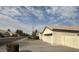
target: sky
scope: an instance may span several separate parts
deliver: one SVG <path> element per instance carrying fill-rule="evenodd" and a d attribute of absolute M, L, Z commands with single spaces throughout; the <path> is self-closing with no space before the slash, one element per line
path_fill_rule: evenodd
<path fill-rule="evenodd" d="M 79 7 L 77 6 L 0 6 L 0 28 L 3 29 L 11 29 L 12 31 L 16 31 L 14 30 L 18 29 L 22 30 L 27 33 L 31 33 L 32 31 L 33 26 L 34 28 L 40 30 L 40 28 L 41 28 L 48 25 L 58 25 L 73 26 L 79 26 Z"/>

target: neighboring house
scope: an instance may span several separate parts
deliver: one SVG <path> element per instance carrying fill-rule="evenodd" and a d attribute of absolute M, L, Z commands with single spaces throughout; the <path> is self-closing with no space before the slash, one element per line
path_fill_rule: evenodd
<path fill-rule="evenodd" d="M 2 30 L 0 28 L 0 33 L 5 37 L 10 37 L 14 35 L 16 33 L 10 32 L 12 31 Z"/>
<path fill-rule="evenodd" d="M 3 30 L 0 29 L 0 37 L 4 37 L 4 33 L 7 31 Z"/>
<path fill-rule="evenodd" d="M 19 35 L 13 32 L 9 31 L 6 32 L 10 35 L 8 36 L 19 36 Z"/>
<path fill-rule="evenodd" d="M 76 48 L 79 48 L 79 26 L 46 26 L 42 32 L 40 33 L 39 34 L 39 38 L 45 42 L 50 43 L 52 45 L 63 45 Z"/>
<path fill-rule="evenodd" d="M 7 31 L 5 30 L 0 29 L 0 33 L 5 33 Z"/>

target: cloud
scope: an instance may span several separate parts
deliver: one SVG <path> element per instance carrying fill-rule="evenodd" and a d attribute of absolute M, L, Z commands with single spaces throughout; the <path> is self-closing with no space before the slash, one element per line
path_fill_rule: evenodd
<path fill-rule="evenodd" d="M 49 16 L 49 19 L 51 19 L 53 21 L 53 23 L 56 23 L 55 25 L 57 24 L 58 26 L 59 24 L 63 24 L 64 25 L 63 23 L 67 22 L 66 23 L 69 22 L 69 23 L 72 23 L 72 25 L 78 25 L 78 23 L 76 23 L 76 20 L 78 20 L 78 18 L 76 18 L 78 14 L 79 15 L 79 13 L 77 7 L 76 6 L 59 6 L 58 8 L 56 5 L 55 7 L 51 7 L 47 9 L 47 12 Z M 58 22 L 60 20 L 61 22 Z M 62 19 L 63 19 L 63 20 Z M 61 20 L 62 20 L 62 21 Z M 58 23 L 57 23 L 58 22 Z"/>
<path fill-rule="evenodd" d="M 12 17 L 17 15 L 21 15 L 20 11 L 19 13 L 17 9 L 19 7 L 12 7 L 8 6 L 10 7 L 6 6 L 7 7 L 3 6 L 1 7 L 0 8 L 0 13 L 6 15 L 12 16 Z"/>
<path fill-rule="evenodd" d="M 46 7 L 44 7 L 42 6 L 42 7 L 26 7 L 32 14 L 34 14 L 38 19 L 37 20 L 40 22 L 39 20 L 44 21 L 44 20 L 46 21 L 49 20 L 48 22 L 49 22 L 53 24 L 54 23 L 55 24 L 56 23 L 56 24 L 60 24 L 65 22 L 69 22 L 69 23 L 71 22 L 73 25 L 77 25 L 77 23 L 75 22 L 77 19 L 76 18 L 77 15 L 78 15 L 78 12 L 77 11 L 79 10 L 77 8 L 76 6 L 69 6 L 69 7 L 68 6 L 46 6 Z M 61 21 L 61 19 L 64 19 Z M 61 22 L 58 22 L 60 20 Z M 46 12 L 46 13 L 43 13 Z M 74 20 L 74 21 L 73 20 Z M 58 23 L 57 23 L 58 22 Z M 64 24 L 63 25 L 64 25 Z"/>
<path fill-rule="evenodd" d="M 25 32 L 26 32 L 30 33 L 31 29 L 31 26 L 27 24 L 28 25 L 26 25 L 22 23 L 17 20 L 11 18 L 11 17 L 3 15 L 0 14 L 0 28 L 5 29 L 11 29 L 13 31 L 17 30 L 15 29 L 20 29 L 24 31 Z M 27 30 L 27 28 L 28 28 L 28 29 Z"/>
<path fill-rule="evenodd" d="M 45 20 L 43 19 L 44 17 L 43 10 L 39 7 L 41 6 L 37 7 L 33 6 L 35 7 L 26 7 L 32 15 L 34 15 L 37 19 L 38 20 Z"/>
<path fill-rule="evenodd" d="M 62 6 L 56 7 L 58 6 L 55 6 L 51 7 L 46 10 L 50 17 L 51 15 L 52 18 L 56 16 L 56 17 L 61 18 L 70 18 L 76 16 L 77 12 L 76 14 L 77 9 L 74 5 L 73 7 L 71 6 L 67 7 L 69 6 Z"/>
<path fill-rule="evenodd" d="M 13 30 L 18 29 L 16 28 L 21 29 L 22 29 L 26 32 L 31 32 L 32 30 L 32 26 L 35 26 L 35 28 L 39 28 L 45 26 L 49 24 L 50 26 L 50 24 L 61 25 L 61 24 L 64 25 L 68 25 L 66 24 L 73 25 L 79 25 L 78 23 L 79 21 L 78 22 L 79 16 L 78 18 L 79 13 L 78 8 L 74 6 L 68 6 L 70 7 L 66 6 L 59 6 L 61 7 L 57 6 L 3 6 L 1 7 L 0 8 L 0 28 L 4 28 L 8 29 L 9 28 Z"/>
<path fill-rule="evenodd" d="M 18 6 L 17 7 L 16 6 L 15 7 L 10 7 L 11 6 L 3 7 L 4 6 L 0 7 L 0 28 L 3 28 L 3 29 L 8 29 L 8 28 L 12 30 L 15 30 L 15 29 L 21 29 L 24 30 L 24 32 L 28 32 L 28 33 L 31 33 L 32 29 L 31 29 L 33 24 L 31 23 L 29 21 L 32 21 L 30 20 L 31 17 L 28 16 L 33 16 L 33 14 L 31 14 L 31 12 L 29 12 L 29 10 L 27 10 L 26 8 L 23 8 L 23 7 L 18 7 Z M 22 19 L 20 17 L 22 17 Z M 25 18 L 25 20 L 23 20 Z M 26 24 L 24 22 L 26 22 Z M 25 17 L 23 18 L 23 17 Z M 28 20 L 29 20 L 29 21 Z"/>
<path fill-rule="evenodd" d="M 59 10 L 56 11 L 60 14 L 61 17 L 66 18 L 70 18 L 75 16 L 76 15 L 75 11 L 77 11 L 76 7 L 60 7 Z"/>

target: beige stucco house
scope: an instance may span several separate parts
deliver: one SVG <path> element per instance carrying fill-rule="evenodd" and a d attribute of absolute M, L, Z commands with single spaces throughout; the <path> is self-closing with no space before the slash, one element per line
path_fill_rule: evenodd
<path fill-rule="evenodd" d="M 42 32 L 40 33 L 39 34 L 39 38 L 45 42 L 50 43 L 52 45 L 62 45 L 71 47 L 76 48 L 78 48 L 79 50 L 79 26 L 46 26 Z"/>

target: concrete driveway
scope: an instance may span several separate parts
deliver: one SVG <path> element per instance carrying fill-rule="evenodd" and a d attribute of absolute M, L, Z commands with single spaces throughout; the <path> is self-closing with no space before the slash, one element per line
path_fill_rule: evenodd
<path fill-rule="evenodd" d="M 15 42 L 19 42 L 19 51 L 22 52 L 79 52 L 79 49 L 71 48 L 72 47 L 60 46 L 52 46 L 49 44 L 40 40 L 28 40 L 25 38 L 26 39 L 22 39 L 20 42 L 18 41 Z M 2 45 L 1 47 L 0 45 L 0 52 L 6 52 L 6 45 Z"/>
<path fill-rule="evenodd" d="M 60 46 L 52 46 L 49 44 L 40 40 L 25 40 L 18 45 L 20 45 L 20 49 L 18 49 L 22 52 L 79 52 L 79 49 L 71 48 L 72 47 Z"/>

